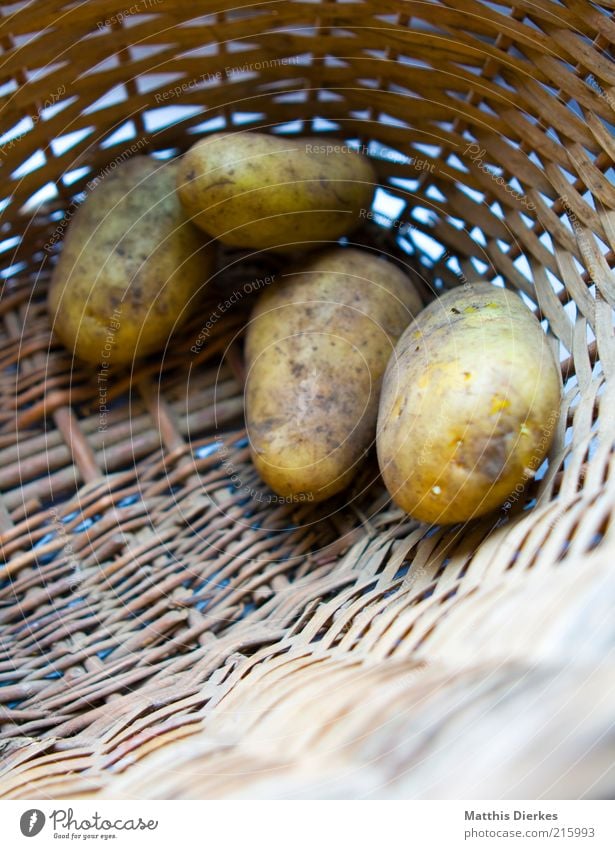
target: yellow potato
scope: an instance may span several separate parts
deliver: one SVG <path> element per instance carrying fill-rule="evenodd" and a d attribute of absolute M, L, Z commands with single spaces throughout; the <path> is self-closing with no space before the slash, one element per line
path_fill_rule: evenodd
<path fill-rule="evenodd" d="M 370 208 L 377 178 L 368 159 L 339 142 L 319 139 L 279 137 L 252 132 L 214 134 L 196 143 L 182 158 L 178 178 L 178 193 L 190 219 L 211 236 L 230 246 L 283 251 L 304 249 L 316 242 L 333 241 L 354 229 Z"/>
<path fill-rule="evenodd" d="M 515 293 L 488 284 L 477 283 L 452 291 L 429 305 L 405 331 L 388 366 L 383 384 L 378 421 L 377 445 L 379 462 L 384 481 L 394 501 L 414 518 L 431 523 L 459 523 L 498 508 L 512 493 L 516 499 L 548 452 L 558 420 L 561 397 L 560 371 L 541 325 Z"/>
<path fill-rule="evenodd" d="M 246 343 L 247 380 L 246 391 L 246 416 L 253 460 L 261 476 L 278 495 L 291 499 L 320 501 L 347 487 L 374 438 L 381 379 L 390 355 L 401 332 L 421 307 L 421 301 L 410 280 L 394 264 L 359 250 L 338 248 L 316 255 L 300 268 L 273 283 L 259 298 L 250 323 Z"/>
<path fill-rule="evenodd" d="M 50 286 L 48 305 L 54 331 L 68 349 L 81 359 L 94 363 L 129 363 L 136 357 L 164 348 L 170 334 L 188 315 L 188 309 L 199 291 L 206 283 L 213 269 L 214 250 L 204 244 L 203 236 L 187 219 L 175 192 L 177 162 L 164 164 L 146 157 L 135 157 L 122 164 L 93 189 L 72 220 Z"/>

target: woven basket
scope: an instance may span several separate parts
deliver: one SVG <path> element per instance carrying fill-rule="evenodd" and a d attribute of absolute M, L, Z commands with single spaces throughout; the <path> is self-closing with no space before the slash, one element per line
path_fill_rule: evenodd
<path fill-rule="evenodd" d="M 359 2 L 152 0 L 69 3 L 41 0 L 1 5 L 3 171 L 0 454 L 0 794 L 7 798 L 114 797 L 601 797 L 614 790 L 613 673 L 615 578 L 615 344 L 613 331 L 615 220 L 615 85 L 613 0 L 486 2 L 482 0 L 363 0 Z M 241 331 L 254 297 L 245 297 L 217 323 L 206 345 L 191 352 L 209 310 L 194 316 L 161 357 L 151 357 L 129 373 L 111 370 L 102 425 L 100 380 L 52 339 L 45 304 L 47 281 L 68 222 L 93 181 L 134 153 L 175 156 L 208 131 L 230 127 L 340 138 L 369 152 L 381 180 L 373 215 L 350 240 L 401 263 L 428 295 L 478 278 L 517 289 L 542 321 L 560 356 L 565 396 L 554 445 L 536 480 L 495 514 L 464 527 L 426 528 L 392 507 L 371 459 L 349 493 L 326 504 L 271 504 L 245 494 L 258 481 L 249 461 L 243 424 Z M 226 250 L 212 299 L 272 272 L 274 260 Z"/>

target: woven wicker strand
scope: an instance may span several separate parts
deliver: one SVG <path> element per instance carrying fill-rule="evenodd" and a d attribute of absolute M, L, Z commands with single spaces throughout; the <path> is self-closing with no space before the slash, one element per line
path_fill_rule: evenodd
<path fill-rule="evenodd" d="M 5 798 L 388 797 L 463 798 L 609 797 L 615 788 L 613 609 L 615 602 L 615 186 L 615 21 L 613 0 L 491 4 L 482 0 L 384 0 L 240 3 L 179 0 L 142 0 L 132 14 L 114 0 L 71 3 L 0 4 L 3 285 L 0 313 L 0 795 Z M 545 473 L 497 514 L 463 527 L 426 529 L 392 507 L 372 461 L 346 494 L 324 505 L 274 503 L 245 494 L 263 491 L 250 464 L 243 418 L 241 337 L 253 296 L 225 314 L 202 349 L 190 350 L 220 295 L 280 268 L 279 260 L 222 250 L 215 292 L 160 356 L 111 374 L 104 428 L 96 379 L 52 339 L 44 300 L 50 272 L 69 222 L 93 181 L 131 155 L 177 156 L 203 134 L 222 128 L 332 136 L 364 147 L 376 167 L 382 191 L 402 209 L 392 222 L 380 209 L 350 240 L 403 265 L 427 296 L 478 278 L 518 290 L 543 323 L 561 362 L 566 396 Z"/>

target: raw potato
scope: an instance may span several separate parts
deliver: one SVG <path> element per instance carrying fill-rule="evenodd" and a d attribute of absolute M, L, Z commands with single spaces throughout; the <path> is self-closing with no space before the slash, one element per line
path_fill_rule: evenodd
<path fill-rule="evenodd" d="M 450 292 L 428 306 L 402 336 L 385 374 L 379 413 L 377 442 L 379 463 L 386 486 L 394 501 L 414 518 L 429 523 L 459 523 L 497 508 L 513 493 L 518 496 L 548 452 L 559 417 L 561 394 L 560 371 L 540 324 L 515 293 L 486 284 L 478 283 Z"/>
<path fill-rule="evenodd" d="M 187 306 L 207 281 L 213 268 L 214 249 L 204 245 L 203 236 L 187 219 L 175 192 L 177 162 L 165 164 L 145 157 L 135 157 L 125 162 L 95 187 L 72 220 L 50 287 L 48 305 L 55 332 L 68 349 L 81 359 L 94 363 L 129 363 L 135 358 L 165 347 L 170 333 L 187 317 Z"/>
<path fill-rule="evenodd" d="M 178 193 L 190 219 L 211 236 L 230 246 L 284 251 L 308 248 L 317 242 L 336 240 L 356 227 L 362 211 L 369 211 L 377 179 L 369 160 L 339 142 L 305 138 L 282 138 L 260 133 L 217 133 L 196 143 L 182 158 L 178 180 Z"/>
<path fill-rule="evenodd" d="M 410 280 L 394 264 L 358 250 L 338 248 L 321 253 L 295 272 L 284 276 L 261 295 L 253 313 L 246 340 L 247 381 L 246 390 L 246 416 L 253 460 L 261 476 L 278 495 L 297 500 L 324 500 L 347 486 L 374 438 L 380 385 L 386 364 L 400 334 L 421 307 L 421 301 Z"/>

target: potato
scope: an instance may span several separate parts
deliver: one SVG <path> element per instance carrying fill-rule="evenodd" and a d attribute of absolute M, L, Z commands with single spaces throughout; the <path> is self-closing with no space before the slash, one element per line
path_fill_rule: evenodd
<path fill-rule="evenodd" d="M 403 334 L 385 374 L 378 418 L 377 448 L 382 477 L 394 501 L 414 518 L 429 523 L 460 523 L 499 507 L 513 492 L 518 496 L 548 452 L 558 420 L 561 397 L 560 371 L 540 324 L 515 293 L 488 284 L 477 283 L 452 291 L 428 306 Z"/>
<path fill-rule="evenodd" d="M 94 363 L 129 363 L 136 357 L 164 348 L 171 332 L 186 318 L 188 305 L 207 281 L 213 268 L 214 249 L 205 245 L 202 234 L 188 222 L 175 192 L 177 163 L 163 163 L 143 156 L 127 160 L 95 187 L 72 219 L 50 286 L 48 305 L 55 333 L 71 352 L 81 359 Z"/>
<path fill-rule="evenodd" d="M 246 418 L 253 460 L 261 476 L 277 494 L 292 500 L 323 500 L 347 487 L 374 438 L 380 384 L 388 359 L 401 332 L 422 304 L 410 280 L 394 264 L 359 250 L 337 248 L 320 253 L 262 293 L 253 311 L 246 339 Z"/>
<path fill-rule="evenodd" d="M 369 211 L 376 184 L 376 174 L 366 158 L 339 142 L 305 138 L 278 137 L 253 132 L 215 134 L 196 143 L 182 158 L 178 178 L 178 192 L 185 209 L 193 221 L 209 235 L 230 246 L 257 249 L 274 249 L 282 252 L 310 247 L 316 242 L 336 240 L 356 227 L 362 211 Z"/>

